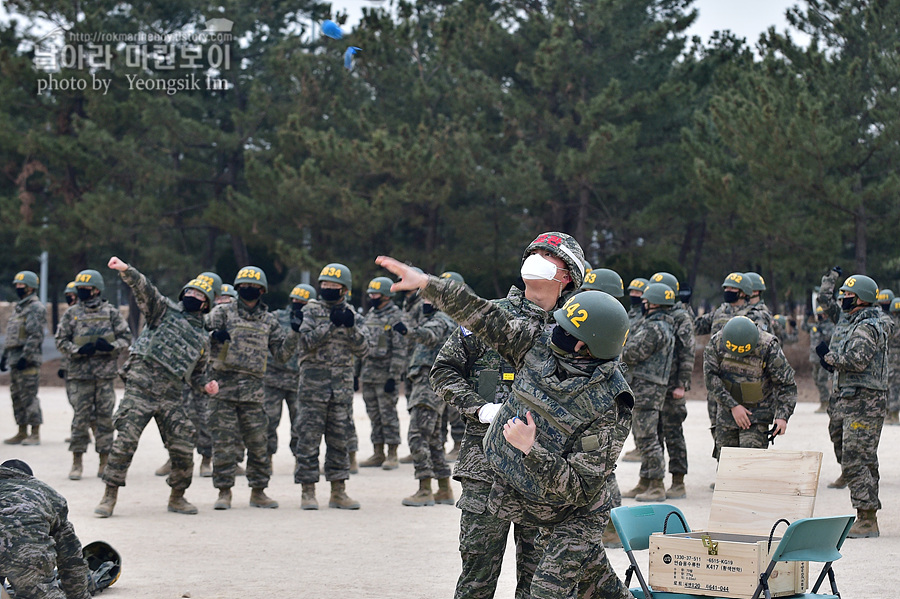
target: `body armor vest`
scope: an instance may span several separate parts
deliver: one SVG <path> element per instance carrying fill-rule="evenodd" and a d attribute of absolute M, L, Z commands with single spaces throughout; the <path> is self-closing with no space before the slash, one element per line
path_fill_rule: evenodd
<path fill-rule="evenodd" d="M 132 347 L 131 353 L 156 362 L 177 378 L 185 380 L 189 379 L 197 363 L 202 358 L 208 333 L 201 326 L 192 324 L 187 316 L 181 312 L 170 307 L 155 328 L 143 331 Z"/>

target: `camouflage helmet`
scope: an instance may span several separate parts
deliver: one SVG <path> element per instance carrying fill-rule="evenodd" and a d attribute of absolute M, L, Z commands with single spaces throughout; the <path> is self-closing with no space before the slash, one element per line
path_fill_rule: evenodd
<path fill-rule="evenodd" d="M 254 266 L 245 266 L 239 270 L 234 282 L 234 286 L 236 287 L 241 284 L 252 284 L 261 286 L 264 294 L 268 291 L 267 278 L 265 273 L 261 268 Z"/>
<path fill-rule="evenodd" d="M 840 288 L 840 291 L 854 293 L 860 301 L 869 304 L 873 304 L 877 303 L 878 289 L 877 283 L 871 278 L 865 275 L 855 274 L 847 278 L 844 283 Z"/>
<path fill-rule="evenodd" d="M 23 284 L 27 287 L 35 289 L 39 288 L 39 279 L 36 273 L 32 271 L 19 271 L 14 277 L 12 281 L 12 285 Z"/>
<path fill-rule="evenodd" d="M 743 274 L 750 280 L 751 286 L 752 291 L 765 291 L 766 287 L 765 282 L 762 276 L 755 272 L 750 271 Z"/>
<path fill-rule="evenodd" d="M 90 269 L 80 271 L 77 275 L 74 282 L 76 287 L 95 287 L 101 292 L 105 291 L 105 286 L 103 277 L 97 270 Z"/>
<path fill-rule="evenodd" d="M 206 298 L 208 303 L 206 311 L 208 311 L 214 302 L 215 298 L 215 294 L 213 290 L 212 285 L 208 279 L 195 278 L 189 281 L 182 289 L 178 297 L 180 301 L 188 289 L 194 289 L 201 292 Z"/>
<path fill-rule="evenodd" d="M 196 278 L 203 280 L 209 280 L 212 286 L 214 291 L 214 295 L 217 297 L 221 295 L 223 284 L 221 277 L 217 273 L 209 271 L 199 273 Z"/>
<path fill-rule="evenodd" d="M 77 296 L 77 290 L 76 286 L 75 281 L 70 281 L 66 286 L 64 291 L 64 295 L 72 294 L 76 294 Z"/>
<path fill-rule="evenodd" d="M 328 281 L 340 284 L 344 286 L 349 290 L 352 283 L 352 275 L 350 269 L 345 265 L 338 263 L 329 263 L 323 268 L 318 277 L 318 282 Z"/>
<path fill-rule="evenodd" d="M 594 290 L 586 290 L 575 294 L 566 301 L 564 305 L 553 313 L 554 319 L 565 331 L 586 344 L 592 356 L 598 359 L 615 359 L 621 354 L 629 329 L 629 322 L 627 314 L 621 303 L 608 294 Z"/>
<path fill-rule="evenodd" d="M 313 286 L 306 284 L 298 284 L 291 290 L 289 297 L 292 300 L 298 300 L 304 303 L 317 298 L 317 292 Z"/>
<path fill-rule="evenodd" d="M 453 271 L 444 271 L 440 276 L 440 278 L 450 279 L 459 283 L 464 284 L 466 283 L 463 277 L 460 273 Z"/>
<path fill-rule="evenodd" d="M 754 322 L 745 316 L 738 316 L 729 320 L 722 329 L 722 334 L 727 351 L 734 355 L 745 355 L 751 352 L 757 347 L 759 340 L 759 330 Z"/>
<path fill-rule="evenodd" d="M 730 287 L 738 289 L 748 297 L 753 294 L 752 284 L 749 278 L 743 272 L 731 272 L 725 279 L 722 284 L 722 288 Z"/>
<path fill-rule="evenodd" d="M 234 286 L 226 283 L 223 283 L 220 288 L 219 296 L 226 296 L 234 298 L 238 297 L 237 291 L 234 288 Z"/>
<path fill-rule="evenodd" d="M 633 291 L 638 291 L 642 293 L 651 282 L 647 279 L 637 277 L 632 280 L 626 290 Z"/>
<path fill-rule="evenodd" d="M 389 277 L 376 277 L 369 282 L 366 292 L 368 294 L 380 294 L 386 297 L 394 297 L 394 292 L 390 290 L 394 282 Z"/>
<path fill-rule="evenodd" d="M 605 268 L 599 268 L 593 270 L 585 275 L 584 282 L 581 289 L 602 291 L 614 297 L 624 297 L 624 286 L 622 278 L 613 270 Z"/>
<path fill-rule="evenodd" d="M 654 274 L 649 278 L 649 283 L 662 283 L 667 285 L 677 293 L 680 289 L 680 285 L 678 279 L 670 273 L 662 271 Z"/>
<path fill-rule="evenodd" d="M 642 298 L 650 304 L 669 306 L 674 306 L 676 299 L 676 293 L 669 286 L 662 283 L 651 283 L 644 291 Z"/>
<path fill-rule="evenodd" d="M 890 307 L 890 311 L 891 313 L 900 312 L 900 298 L 895 298 L 891 303 Z"/>
<path fill-rule="evenodd" d="M 895 295 L 892 290 L 886 288 L 879 291 L 876 297 L 878 303 L 883 304 L 890 304 L 895 297 Z"/>
<path fill-rule="evenodd" d="M 537 236 L 526 248 L 523 254 L 523 261 L 534 251 L 540 249 L 546 250 L 563 261 L 568 268 L 575 290 L 583 285 L 585 271 L 583 250 L 579 243 L 571 236 L 565 233 L 557 232 L 546 232 Z"/>

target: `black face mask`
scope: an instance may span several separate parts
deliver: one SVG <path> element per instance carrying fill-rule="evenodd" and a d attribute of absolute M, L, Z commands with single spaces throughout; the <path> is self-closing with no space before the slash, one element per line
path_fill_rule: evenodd
<path fill-rule="evenodd" d="M 890 313 L 890 304 L 882 304 L 881 307 L 884 313 Z"/>
<path fill-rule="evenodd" d="M 204 301 L 194 297 L 188 296 L 182 297 L 182 302 L 185 312 L 197 312 L 201 310 L 203 305 Z"/>
<path fill-rule="evenodd" d="M 77 287 L 77 295 L 80 301 L 85 301 L 91 299 L 93 291 L 91 287 Z"/>
<path fill-rule="evenodd" d="M 423 303 L 422 310 L 424 315 L 430 315 L 434 313 L 435 309 L 433 305 L 431 304 Z"/>
<path fill-rule="evenodd" d="M 641 310 L 642 314 L 646 315 L 649 311 L 648 305 L 646 303 L 642 303 L 641 306 Z"/>
<path fill-rule="evenodd" d="M 340 300 L 341 296 L 341 289 L 332 289 L 320 288 L 319 295 L 322 300 L 326 302 L 336 302 Z"/>
<path fill-rule="evenodd" d="M 16 293 L 17 295 L 20 299 L 24 298 L 27 294 L 27 288 L 22 288 L 16 287 Z"/>
<path fill-rule="evenodd" d="M 739 291 L 732 291 L 726 290 L 723 294 L 724 301 L 729 304 L 737 302 L 739 299 Z"/>
<path fill-rule="evenodd" d="M 76 301 L 76 297 L 71 294 L 66 294 L 65 299 L 66 303 L 71 306 L 72 305 L 74 305 Z"/>
<path fill-rule="evenodd" d="M 551 337 L 551 344 L 560 350 L 563 354 L 575 354 L 575 347 L 579 340 L 570 334 L 557 324 L 553 329 Z"/>
<path fill-rule="evenodd" d="M 632 306 L 638 306 L 642 304 L 642 296 L 628 296 L 630 297 L 630 301 Z"/>
<path fill-rule="evenodd" d="M 259 287 L 251 286 L 247 286 L 245 287 L 239 287 L 238 292 L 239 296 L 244 300 L 250 302 L 259 299 L 263 291 Z"/>
<path fill-rule="evenodd" d="M 293 302 L 291 308 L 294 313 L 298 313 L 302 312 L 304 304 L 302 303 L 297 302 Z"/>
<path fill-rule="evenodd" d="M 856 297 L 843 297 L 841 300 L 841 307 L 842 311 L 849 311 L 853 309 L 856 305 Z"/>

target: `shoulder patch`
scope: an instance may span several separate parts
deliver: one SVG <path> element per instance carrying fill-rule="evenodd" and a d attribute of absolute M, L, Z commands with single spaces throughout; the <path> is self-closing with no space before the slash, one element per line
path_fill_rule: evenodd
<path fill-rule="evenodd" d="M 471 336 L 473 333 L 464 327 L 460 325 L 460 330 L 463 337 Z"/>

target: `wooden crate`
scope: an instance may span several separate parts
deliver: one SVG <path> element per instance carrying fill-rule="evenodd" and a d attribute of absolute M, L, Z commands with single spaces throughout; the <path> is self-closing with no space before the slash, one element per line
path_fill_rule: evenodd
<path fill-rule="evenodd" d="M 785 530 L 788 524 L 780 523 L 768 549 L 768 537 L 776 522 L 783 518 L 791 522 L 812 516 L 822 459 L 822 452 L 722 448 L 707 530 L 680 534 L 654 534 L 650 541 L 649 584 L 653 590 L 744 599 L 750 598 L 780 539 L 776 532 Z M 769 582 L 772 596 L 783 596 L 805 591 L 809 583 L 809 567 L 807 562 L 779 562 Z"/>

